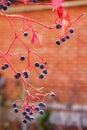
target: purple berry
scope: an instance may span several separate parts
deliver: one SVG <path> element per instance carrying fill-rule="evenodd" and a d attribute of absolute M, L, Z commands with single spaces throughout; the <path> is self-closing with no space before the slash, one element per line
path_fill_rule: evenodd
<path fill-rule="evenodd" d="M 18 108 L 15 108 L 14 111 L 16 113 L 18 113 Z"/>
<path fill-rule="evenodd" d="M 25 118 L 26 120 L 30 120 L 30 119 L 29 115 L 26 115 Z"/>
<path fill-rule="evenodd" d="M 28 32 L 24 32 L 24 36 L 27 37 L 28 36 Z"/>
<path fill-rule="evenodd" d="M 44 69 L 44 64 L 40 64 L 39 68 L 40 66 L 40 69 Z"/>
<path fill-rule="evenodd" d="M 26 115 L 27 113 L 25 111 L 21 114 Z"/>
<path fill-rule="evenodd" d="M 56 44 L 59 45 L 62 43 L 58 40 L 56 40 Z"/>
<path fill-rule="evenodd" d="M 41 102 L 40 103 L 39 101 L 38 106 L 43 107 L 47 106 L 46 105 L 45 103 Z"/>
<path fill-rule="evenodd" d="M 55 93 L 53 92 L 52 91 L 50 95 L 53 97 L 55 96 Z"/>
<path fill-rule="evenodd" d="M 23 123 L 27 123 L 27 120 L 25 119 L 24 118 Z"/>
<path fill-rule="evenodd" d="M 40 110 L 39 112 L 42 116 L 43 115 L 45 114 L 44 110 Z"/>
<path fill-rule="evenodd" d="M 69 32 L 72 33 L 74 33 L 74 29 L 72 28 L 70 28 Z"/>
<path fill-rule="evenodd" d="M 8 1 L 7 4 L 7 6 L 10 6 L 11 5 L 11 1 Z"/>
<path fill-rule="evenodd" d="M 43 73 L 39 75 L 39 78 L 42 79 L 44 78 L 44 74 Z"/>
<path fill-rule="evenodd" d="M 24 61 L 25 59 L 24 55 L 23 57 L 22 55 L 20 58 L 21 61 Z"/>
<path fill-rule="evenodd" d="M 39 62 L 36 62 L 35 65 L 35 67 L 39 67 L 40 63 L 39 65 Z"/>
<path fill-rule="evenodd" d="M 69 39 L 70 37 L 70 35 L 66 35 L 66 39 Z"/>
<path fill-rule="evenodd" d="M 26 112 L 29 112 L 30 111 L 30 107 L 26 107 Z"/>
<path fill-rule="evenodd" d="M 47 70 L 43 70 L 43 73 L 46 74 L 49 72 Z"/>
<path fill-rule="evenodd" d="M 10 64 L 6 63 L 4 65 L 6 69 L 10 66 L 8 65 Z"/>
<path fill-rule="evenodd" d="M 60 40 L 63 42 L 67 41 L 66 40 L 64 37 Z"/>
<path fill-rule="evenodd" d="M 29 76 L 28 72 L 26 71 L 24 71 L 23 74 L 25 78 L 28 78 Z"/>
<path fill-rule="evenodd" d="M 32 0 L 32 2 L 36 3 L 38 1 L 36 0 Z"/>
<path fill-rule="evenodd" d="M 57 22 L 56 27 L 58 29 L 62 28 L 62 26 L 59 22 L 58 24 Z"/>
<path fill-rule="evenodd" d="M 16 103 L 13 103 L 12 106 L 13 108 L 17 107 Z"/>
<path fill-rule="evenodd" d="M 36 111 L 39 111 L 40 109 L 39 105 L 38 107 L 37 105 L 35 108 Z"/>

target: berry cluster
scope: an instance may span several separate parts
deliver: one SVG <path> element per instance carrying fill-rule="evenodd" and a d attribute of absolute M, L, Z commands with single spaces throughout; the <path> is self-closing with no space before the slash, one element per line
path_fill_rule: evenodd
<path fill-rule="evenodd" d="M 27 123 L 29 121 L 33 121 L 35 118 L 35 114 L 37 114 L 44 115 L 45 113 L 44 109 L 46 106 L 47 105 L 43 102 L 42 101 L 37 103 L 37 104 L 33 102 L 32 101 L 30 105 L 29 100 L 30 97 L 34 99 L 38 97 L 34 95 L 34 97 L 33 97 L 29 95 L 28 96 L 29 93 L 27 89 L 26 93 L 27 92 L 27 97 L 26 95 L 27 101 L 28 102 L 24 103 L 24 100 L 20 101 L 14 101 L 16 102 L 12 104 L 12 106 L 14 110 L 15 113 L 21 112 L 22 113 L 23 123 Z M 21 109 L 18 108 L 17 103 L 18 102 L 23 102 L 23 105 Z M 52 92 L 50 95 L 53 97 L 55 96 L 55 93 Z M 42 97 L 43 95 L 43 94 L 41 95 Z M 44 95 L 45 96 L 49 95 L 47 94 L 48 95 Z"/>
<path fill-rule="evenodd" d="M 2 10 L 6 11 L 11 4 L 11 1 L 7 0 L 1 0 L 0 5 L 0 10 Z"/>
<path fill-rule="evenodd" d="M 46 74 L 48 74 L 48 72 L 46 68 L 45 69 L 45 64 L 42 63 L 41 65 L 39 62 L 35 62 L 35 66 L 36 68 L 40 68 L 42 71 L 43 72 L 39 74 L 39 78 L 42 79 L 43 79 Z"/>
<path fill-rule="evenodd" d="M 67 33 L 71 33 L 71 34 L 74 33 L 74 29 L 72 28 L 71 28 L 62 36 L 64 37 L 60 37 L 60 40 L 56 40 L 56 44 L 59 45 L 62 43 L 60 42 L 64 42 L 68 39 L 70 39 L 70 34 L 69 34 Z M 58 29 L 62 29 L 62 26 L 59 24 L 57 24 L 56 27 Z"/>

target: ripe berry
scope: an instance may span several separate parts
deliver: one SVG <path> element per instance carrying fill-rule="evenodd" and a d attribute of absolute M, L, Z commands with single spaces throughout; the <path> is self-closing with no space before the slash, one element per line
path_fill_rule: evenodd
<path fill-rule="evenodd" d="M 35 67 L 39 67 L 40 63 L 39 65 L 39 62 L 36 62 L 35 65 Z"/>
<path fill-rule="evenodd" d="M 24 118 L 23 123 L 27 123 L 27 120 L 25 119 Z"/>
<path fill-rule="evenodd" d="M 12 106 L 13 108 L 17 107 L 16 103 L 13 103 Z"/>
<path fill-rule="evenodd" d="M 67 41 L 66 40 L 64 37 L 60 40 L 63 42 Z"/>
<path fill-rule="evenodd" d="M 24 72 L 23 73 L 24 77 L 27 78 L 29 77 L 28 72 L 26 71 Z"/>
<path fill-rule="evenodd" d="M 21 114 L 26 115 L 27 113 L 25 111 Z"/>
<path fill-rule="evenodd" d="M 36 111 L 39 111 L 40 109 L 39 105 L 38 107 L 37 105 L 35 108 Z"/>
<path fill-rule="evenodd" d="M 31 118 L 27 115 L 25 116 L 26 120 L 29 120 Z"/>
<path fill-rule="evenodd" d="M 18 72 L 13 76 L 17 79 L 21 76 L 21 73 Z"/>
<path fill-rule="evenodd" d="M 45 103 L 41 102 L 40 103 L 39 101 L 38 106 L 43 107 L 47 106 L 46 105 Z"/>
<path fill-rule="evenodd" d="M 69 32 L 72 33 L 74 33 L 74 29 L 72 28 L 70 28 Z"/>
<path fill-rule="evenodd" d="M 33 3 L 34 1 L 34 3 L 38 1 L 36 0 L 32 0 Z"/>
<path fill-rule="evenodd" d="M 44 64 L 40 64 L 39 68 L 40 66 L 40 69 L 44 69 Z"/>
<path fill-rule="evenodd" d="M 66 35 L 66 39 L 69 39 L 70 37 L 70 35 Z"/>
<path fill-rule="evenodd" d="M 3 8 L 1 8 L 5 11 L 8 9 L 7 6 L 3 5 Z"/>
<path fill-rule="evenodd" d="M 58 40 L 56 40 L 56 44 L 59 45 L 62 43 Z"/>
<path fill-rule="evenodd" d="M 40 79 L 44 78 L 44 74 L 40 74 L 39 77 Z"/>
<path fill-rule="evenodd" d="M 8 1 L 7 4 L 7 6 L 10 6 L 11 5 L 11 1 Z"/>
<path fill-rule="evenodd" d="M 40 110 L 39 112 L 42 116 L 43 115 L 45 114 L 44 110 Z"/>
<path fill-rule="evenodd" d="M 26 107 L 26 112 L 29 112 L 30 110 L 30 108 L 28 107 Z"/>
<path fill-rule="evenodd" d="M 20 58 L 21 61 L 24 61 L 25 59 L 24 55 L 23 57 L 22 55 Z"/>
<path fill-rule="evenodd" d="M 52 91 L 50 95 L 53 97 L 55 96 L 55 93 L 53 92 Z"/>
<path fill-rule="evenodd" d="M 18 113 L 18 108 L 15 108 L 14 111 L 16 113 Z"/>
<path fill-rule="evenodd" d="M 43 73 L 46 74 L 49 72 L 47 70 L 43 70 Z"/>
<path fill-rule="evenodd" d="M 56 27 L 58 29 L 62 28 L 62 26 L 59 22 L 58 24 L 57 22 Z"/>
<path fill-rule="evenodd" d="M 6 69 L 10 66 L 8 65 L 10 64 L 6 63 L 4 65 Z"/>
<path fill-rule="evenodd" d="M 24 36 L 27 37 L 28 36 L 28 32 L 24 32 Z"/>

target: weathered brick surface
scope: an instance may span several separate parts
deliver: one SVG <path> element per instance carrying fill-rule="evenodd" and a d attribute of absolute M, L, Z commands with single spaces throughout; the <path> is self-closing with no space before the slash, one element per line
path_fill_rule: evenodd
<path fill-rule="evenodd" d="M 46 90 L 53 91 L 56 93 L 58 101 L 64 103 L 69 103 L 67 102 L 86 104 L 87 102 L 87 43 L 86 39 L 87 31 L 87 17 L 85 14 L 81 19 L 76 22 L 73 26 L 75 28 L 75 32 L 69 41 L 67 39 L 67 42 L 62 44 L 58 46 L 54 43 L 58 36 L 58 30 L 54 29 L 55 30 L 49 30 L 39 26 L 35 24 L 33 24 L 33 28 L 34 27 L 43 35 L 44 39 L 44 45 L 42 49 L 38 48 L 37 45 L 35 45 L 37 49 L 32 49 L 36 51 L 46 59 L 48 66 L 49 74 L 42 80 L 38 79 L 37 73 L 35 76 L 35 71 L 30 71 L 31 78 L 30 78 L 35 87 L 39 87 L 44 86 Z M 1 35 L 0 42 L 0 49 L 4 52 L 7 48 L 11 41 L 13 36 L 12 31 L 8 23 L 5 19 L 0 16 L 0 37 Z M 55 16 L 55 13 L 53 13 L 49 10 L 44 10 L 46 11 L 27 12 L 23 12 L 19 14 L 33 18 L 49 25 L 51 25 L 54 20 Z M 86 6 L 82 7 L 77 7 L 67 8 L 70 14 L 72 19 L 79 15 L 80 13 L 85 12 L 86 12 L 87 8 Z M 17 68 L 19 72 L 24 66 L 20 65 L 20 60 L 19 62 L 18 57 L 16 57 L 11 60 L 16 68 Z M 26 55 L 26 51 L 23 51 L 23 47 L 20 43 L 18 48 L 18 40 L 15 47 L 12 50 L 12 52 L 18 52 L 18 51 L 22 52 Z M 13 72 L 9 69 L 8 68 L 7 73 L 3 72 L 8 78 L 9 79 L 13 78 Z M 11 83 L 7 83 L 7 85 L 6 89 L 8 96 L 10 92 L 11 92 L 15 93 L 12 91 L 12 85 Z M 14 20 L 16 27 L 17 30 L 20 30 L 21 24 L 18 20 Z M 31 57 L 32 63 L 34 62 L 36 57 L 34 56 L 32 59 Z M 30 46 L 30 43 L 27 44 Z M 16 86 L 16 90 L 17 92 L 17 88 Z M 1 69 L 0 72 L 2 72 Z"/>

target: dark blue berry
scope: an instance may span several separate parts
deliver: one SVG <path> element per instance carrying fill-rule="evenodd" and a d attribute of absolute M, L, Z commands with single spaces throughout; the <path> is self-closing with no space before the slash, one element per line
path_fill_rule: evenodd
<path fill-rule="evenodd" d="M 25 37 L 28 36 L 28 32 L 24 32 L 24 35 Z"/>
<path fill-rule="evenodd" d="M 25 116 L 26 120 L 30 120 L 30 117 L 27 115 Z"/>
<path fill-rule="evenodd" d="M 56 44 L 59 45 L 62 43 L 58 40 L 56 40 Z"/>
<path fill-rule="evenodd" d="M 18 113 L 18 108 L 15 108 L 14 111 L 16 113 Z"/>
<path fill-rule="evenodd" d="M 8 1 L 7 4 L 7 6 L 10 6 L 11 5 L 11 1 Z"/>
<path fill-rule="evenodd" d="M 47 70 L 43 70 L 43 73 L 46 74 L 49 72 Z"/>
<path fill-rule="evenodd" d="M 45 103 L 41 102 L 40 103 L 39 101 L 38 106 L 43 107 L 47 106 L 46 105 Z"/>
<path fill-rule="evenodd" d="M 13 108 L 17 107 L 16 103 L 13 103 L 12 106 Z"/>
<path fill-rule="evenodd" d="M 69 39 L 70 37 L 70 35 L 66 35 L 66 39 Z"/>
<path fill-rule="evenodd" d="M 63 42 L 67 41 L 66 40 L 64 37 L 60 40 Z"/>
<path fill-rule="evenodd" d="M 44 110 L 40 110 L 39 112 L 42 116 L 43 115 L 45 114 Z"/>
<path fill-rule="evenodd" d="M 30 107 L 26 107 L 26 112 L 29 112 L 30 111 Z"/>
<path fill-rule="evenodd" d="M 28 72 L 26 71 L 24 72 L 23 73 L 24 77 L 27 78 L 29 77 Z"/>
<path fill-rule="evenodd" d="M 21 72 L 20 74 L 19 72 L 15 74 L 14 76 L 17 80 L 21 75 Z"/>
<path fill-rule="evenodd" d="M 59 22 L 58 24 L 57 22 L 56 27 L 58 29 L 62 28 L 62 26 Z"/>
<path fill-rule="evenodd" d="M 24 55 L 23 57 L 22 55 L 20 58 L 21 61 L 24 61 L 25 59 Z"/>
<path fill-rule="evenodd" d="M 40 63 L 39 65 L 39 62 L 36 62 L 35 65 L 35 67 L 39 67 Z"/>
<path fill-rule="evenodd" d="M 55 95 L 55 93 L 53 92 L 51 92 L 51 96 L 54 97 Z"/>
<path fill-rule="evenodd" d="M 38 107 L 37 105 L 35 108 L 36 111 L 39 111 L 40 109 L 39 105 Z"/>
<path fill-rule="evenodd" d="M 6 63 L 5 65 L 4 63 L 5 68 L 8 68 L 9 66 L 10 65 Z"/>
<path fill-rule="evenodd" d="M 72 28 L 70 28 L 69 32 L 72 33 L 74 33 L 74 29 Z"/>
<path fill-rule="evenodd" d="M 27 123 L 27 120 L 25 119 L 24 118 L 23 123 Z"/>
<path fill-rule="evenodd" d="M 39 68 L 40 66 L 40 69 L 44 69 L 44 64 L 40 64 Z"/>
<path fill-rule="evenodd" d="M 21 114 L 26 115 L 27 113 L 25 111 Z"/>
<path fill-rule="evenodd" d="M 40 74 L 39 77 L 41 79 L 45 78 L 44 77 L 44 74 Z"/>
<path fill-rule="evenodd" d="M 38 1 L 36 0 L 32 0 L 33 3 L 34 1 L 34 3 Z"/>
<path fill-rule="evenodd" d="M 1 8 L 5 11 L 8 9 L 7 6 L 3 5 L 3 8 Z"/>

